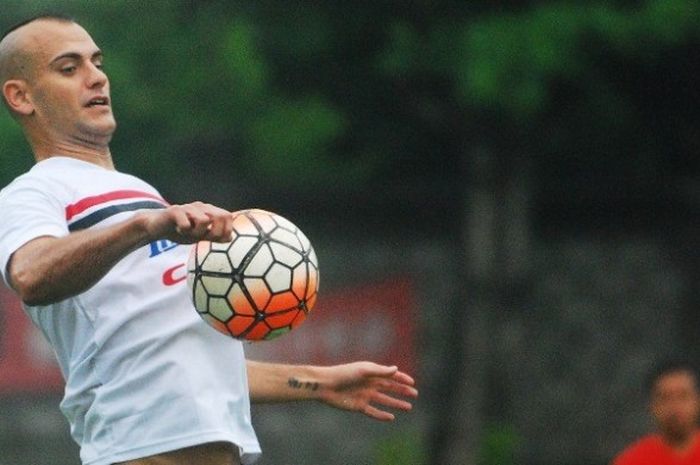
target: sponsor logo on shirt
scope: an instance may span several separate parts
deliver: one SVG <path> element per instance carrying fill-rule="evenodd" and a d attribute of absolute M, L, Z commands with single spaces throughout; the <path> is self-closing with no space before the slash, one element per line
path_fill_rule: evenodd
<path fill-rule="evenodd" d="M 185 280 L 187 276 L 184 262 L 168 269 L 163 273 L 162 280 L 163 284 L 167 286 L 171 286 L 179 283 Z"/>
<path fill-rule="evenodd" d="M 154 241 L 149 244 L 150 252 L 149 258 L 152 258 L 162 253 L 172 249 L 178 246 L 180 244 L 164 239 L 162 240 L 158 240 Z"/>

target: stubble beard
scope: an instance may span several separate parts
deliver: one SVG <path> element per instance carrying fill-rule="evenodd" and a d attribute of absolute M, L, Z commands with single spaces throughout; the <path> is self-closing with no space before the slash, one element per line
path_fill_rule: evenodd
<path fill-rule="evenodd" d="M 687 441 L 692 433 L 693 428 L 686 425 L 677 419 L 671 418 L 661 428 L 664 436 L 674 444 L 681 444 Z"/>
<path fill-rule="evenodd" d="M 111 141 L 117 126 L 116 122 L 112 116 L 110 123 L 104 123 L 99 125 L 87 123 L 80 123 L 77 128 L 79 136 L 76 138 L 81 142 L 88 145 L 100 148 L 106 148 Z"/>

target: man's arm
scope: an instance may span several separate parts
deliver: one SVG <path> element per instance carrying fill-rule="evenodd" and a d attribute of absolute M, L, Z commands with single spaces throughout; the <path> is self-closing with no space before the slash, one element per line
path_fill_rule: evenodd
<path fill-rule="evenodd" d="M 392 421 L 395 415 L 383 409 L 388 408 L 407 411 L 412 409 L 412 403 L 399 397 L 414 399 L 418 395 L 413 378 L 394 367 L 384 366 L 369 362 L 358 362 L 327 367 L 276 364 L 247 361 L 247 370 L 251 402 L 279 402 L 299 400 L 317 400 L 339 409 L 360 412 L 372 418 L 383 421 Z"/>
<path fill-rule="evenodd" d="M 63 237 L 39 237 L 27 243 L 14 252 L 7 266 L 7 274 L 10 284 L 24 302 L 31 305 L 48 304 L 80 293 L 88 289 L 100 279 L 120 260 L 135 249 L 157 239 L 167 239 L 180 243 L 192 243 L 200 240 L 229 241 L 232 233 L 232 215 L 223 209 L 199 202 L 173 206 L 160 210 L 151 210 L 138 213 L 122 223 L 101 229 L 76 232 Z"/>

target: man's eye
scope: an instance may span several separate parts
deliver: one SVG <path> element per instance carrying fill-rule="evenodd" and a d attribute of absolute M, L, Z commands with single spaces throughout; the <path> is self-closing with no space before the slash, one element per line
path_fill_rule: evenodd
<path fill-rule="evenodd" d="M 73 73 L 76 69 L 76 67 L 74 66 L 67 66 L 60 69 L 63 74 L 69 74 Z"/>

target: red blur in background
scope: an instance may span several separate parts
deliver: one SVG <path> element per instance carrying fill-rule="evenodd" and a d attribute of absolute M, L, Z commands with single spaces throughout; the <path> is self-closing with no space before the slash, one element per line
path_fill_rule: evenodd
<path fill-rule="evenodd" d="M 397 365 L 405 372 L 415 374 L 415 359 L 414 322 L 417 312 L 410 280 L 402 276 L 381 282 L 336 290 L 325 294 L 321 291 L 317 304 L 303 325 L 291 333 L 271 341 L 246 344 L 246 355 L 255 360 L 324 365 L 329 365 L 359 360 L 367 360 L 389 365 Z M 63 389 L 63 380 L 52 350 L 42 334 L 25 314 L 17 297 L 5 287 L 0 286 L 0 394 L 57 393 Z"/>

